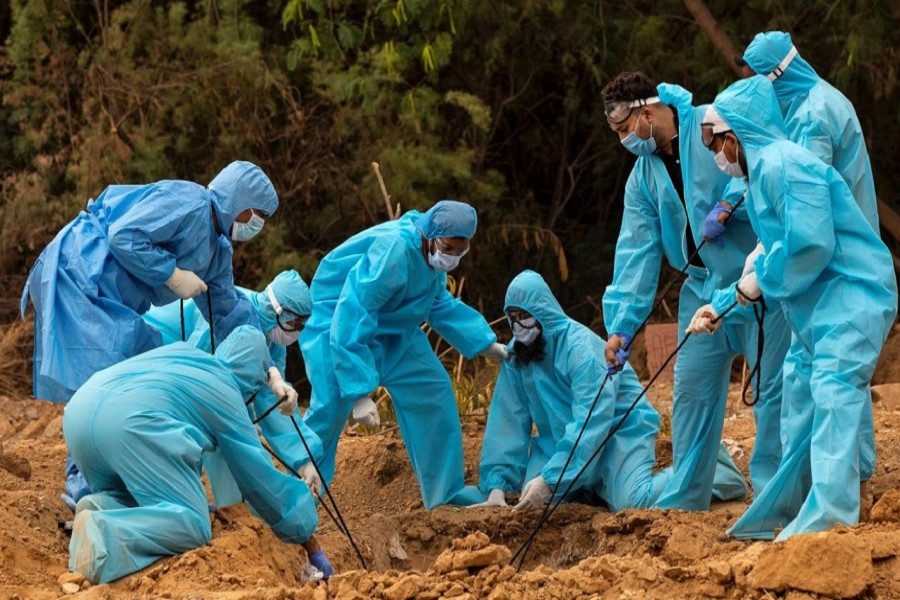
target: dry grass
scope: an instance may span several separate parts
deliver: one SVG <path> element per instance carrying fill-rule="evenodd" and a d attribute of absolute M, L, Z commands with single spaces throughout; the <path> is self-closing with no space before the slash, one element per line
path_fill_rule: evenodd
<path fill-rule="evenodd" d="M 28 394 L 31 388 L 31 370 L 33 347 L 33 320 L 30 316 L 27 320 L 18 320 L 0 326 L 0 394 L 7 395 Z"/>

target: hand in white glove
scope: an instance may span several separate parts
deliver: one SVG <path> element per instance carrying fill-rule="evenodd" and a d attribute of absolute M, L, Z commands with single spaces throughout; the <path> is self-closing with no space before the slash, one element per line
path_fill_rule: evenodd
<path fill-rule="evenodd" d="M 194 273 L 190 271 L 180 269 L 176 267 L 173 273 L 165 282 L 167 287 L 180 298 L 185 300 L 190 299 L 208 290 L 207 285 Z"/>
<path fill-rule="evenodd" d="M 298 398 L 298 394 L 290 385 L 285 382 L 277 368 L 273 366 L 268 369 L 268 385 L 277 400 L 285 399 L 279 405 L 279 409 L 282 414 L 288 415 L 292 415 L 297 406 Z"/>
<path fill-rule="evenodd" d="M 479 354 L 479 355 L 489 359 L 499 361 L 508 359 L 509 355 L 505 345 L 495 342 Z"/>
<path fill-rule="evenodd" d="M 741 306 L 746 306 L 750 303 L 759 301 L 762 297 L 762 293 L 758 281 L 756 273 L 754 272 L 747 275 L 741 279 L 737 286 L 736 293 L 736 299 Z"/>
<path fill-rule="evenodd" d="M 713 334 L 719 327 L 722 321 L 715 321 L 719 316 L 710 303 L 699 308 L 695 313 L 689 325 L 685 331 L 692 334 L 703 333 Z"/>
<path fill-rule="evenodd" d="M 352 419 L 359 424 L 369 427 L 376 428 L 380 426 L 380 418 L 377 406 L 370 395 L 366 395 L 357 399 L 354 404 L 352 411 Z"/>
<path fill-rule="evenodd" d="M 543 507 L 551 499 L 552 491 L 542 476 L 537 476 L 526 484 L 522 491 L 518 504 L 514 505 L 514 510 L 529 510 Z"/>
<path fill-rule="evenodd" d="M 489 494 L 488 498 L 485 502 L 472 505 L 468 508 L 487 507 L 507 507 L 508 505 L 505 499 L 505 492 L 501 489 L 492 489 Z"/>
<path fill-rule="evenodd" d="M 750 254 L 746 257 L 741 278 L 751 273 L 755 273 L 755 262 L 757 257 L 765 253 L 765 249 L 760 241 Z"/>
<path fill-rule="evenodd" d="M 314 496 L 319 496 L 322 486 L 322 482 L 311 460 L 300 468 L 299 473 L 302 479 L 307 485 Z"/>

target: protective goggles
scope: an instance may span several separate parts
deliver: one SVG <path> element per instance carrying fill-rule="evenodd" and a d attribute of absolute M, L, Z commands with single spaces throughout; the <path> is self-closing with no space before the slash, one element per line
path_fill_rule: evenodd
<path fill-rule="evenodd" d="M 653 104 L 660 103 L 659 97 L 650 97 L 650 98 L 627 101 L 607 102 L 604 106 L 604 110 L 607 121 L 613 125 L 618 125 L 624 123 L 630 116 L 634 109 Z"/>
<path fill-rule="evenodd" d="M 452 256 L 456 256 L 461 257 L 467 254 L 471 246 L 466 246 L 463 250 L 445 243 L 439 238 L 434 238 L 433 241 L 435 245 L 435 249 L 442 254 Z"/>
<path fill-rule="evenodd" d="M 301 316 L 284 310 L 278 301 L 270 285 L 266 287 L 266 292 L 276 314 L 276 323 L 278 327 L 284 331 L 291 333 L 299 331 L 303 328 L 309 315 Z"/>
<path fill-rule="evenodd" d="M 532 315 L 523 310 L 511 309 L 506 314 L 507 318 L 511 325 L 516 324 L 525 329 L 532 329 L 539 326 L 536 318 Z"/>
<path fill-rule="evenodd" d="M 731 132 L 731 130 L 727 129 L 720 131 L 712 124 L 708 123 L 701 124 L 701 141 L 706 148 L 710 148 L 714 141 L 716 136 L 723 133 Z"/>

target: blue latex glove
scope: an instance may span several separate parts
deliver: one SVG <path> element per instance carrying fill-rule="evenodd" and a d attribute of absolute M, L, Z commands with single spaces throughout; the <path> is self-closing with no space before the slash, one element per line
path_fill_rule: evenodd
<path fill-rule="evenodd" d="M 721 246 L 724 242 L 721 237 L 724 233 L 726 229 L 726 224 L 720 222 L 718 216 L 724 214 L 730 215 L 732 211 L 718 202 L 705 218 L 701 227 L 701 233 L 704 239 L 714 241 L 717 245 Z"/>
<path fill-rule="evenodd" d="M 79 471 L 70 455 L 66 463 L 66 474 L 67 476 L 63 494 L 59 497 L 73 512 L 78 501 L 83 497 L 91 493 L 91 491 L 82 473 Z"/>
<path fill-rule="evenodd" d="M 326 581 L 335 573 L 334 569 L 325 554 L 323 549 L 321 549 L 315 553 L 308 556 L 310 563 L 322 572 Z"/>
<path fill-rule="evenodd" d="M 613 333 L 621 339 L 623 343 L 621 347 L 617 349 L 615 354 L 618 361 L 619 365 L 609 362 L 607 364 L 608 375 L 611 377 L 623 369 L 625 364 L 631 356 L 632 351 L 631 346 L 632 338 L 630 335 L 623 333 Z"/>

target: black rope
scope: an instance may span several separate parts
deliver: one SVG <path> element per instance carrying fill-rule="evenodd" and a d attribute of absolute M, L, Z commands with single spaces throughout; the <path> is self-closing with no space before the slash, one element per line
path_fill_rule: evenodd
<path fill-rule="evenodd" d="M 520 556 L 517 571 L 520 571 L 527 557 L 529 551 L 540 529 L 549 519 L 572 489 L 593 461 L 600 453 L 606 444 L 624 423 L 637 404 L 646 394 L 649 389 L 685 344 L 692 334 L 687 332 L 674 351 L 670 354 L 644 387 L 622 416 L 611 429 L 569 484 L 564 492 L 554 501 L 548 503 L 533 530 L 511 558 L 509 564 L 513 565 Z M 739 303 L 736 301 L 711 322 L 715 324 L 725 317 Z"/>
<path fill-rule="evenodd" d="M 319 477 L 324 491 L 327 498 L 331 503 L 337 517 L 343 527 L 343 532 L 347 537 L 357 556 L 364 570 L 368 570 L 367 565 L 344 520 L 322 473 L 320 469 L 302 432 L 293 414 L 289 417 L 310 459 L 310 461 Z"/>
<path fill-rule="evenodd" d="M 752 304 L 755 318 L 758 328 L 756 361 L 748 376 L 747 381 L 744 383 L 742 391 L 742 402 L 747 406 L 751 407 L 756 405 L 760 398 L 761 390 L 761 365 L 764 349 L 764 329 L 765 315 L 767 311 L 767 306 L 761 294 L 757 302 Z M 747 393 L 754 375 L 756 376 L 755 392 L 752 401 L 747 402 Z"/>
<path fill-rule="evenodd" d="M 181 337 L 181 341 L 184 342 L 186 341 L 186 330 L 185 326 L 184 305 L 184 299 L 180 299 L 180 315 Z"/>
<path fill-rule="evenodd" d="M 261 439 L 260 441 L 264 449 L 274 458 L 287 470 L 296 477 L 302 480 L 302 476 L 294 469 L 290 466 L 265 442 Z M 324 503 L 320 504 L 341 533 L 346 535 L 346 533 L 334 515 Z"/>
<path fill-rule="evenodd" d="M 256 425 L 265 418 L 283 403 L 287 399 L 286 395 L 279 400 L 263 412 L 259 417 L 252 421 L 253 424 Z"/>

